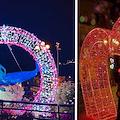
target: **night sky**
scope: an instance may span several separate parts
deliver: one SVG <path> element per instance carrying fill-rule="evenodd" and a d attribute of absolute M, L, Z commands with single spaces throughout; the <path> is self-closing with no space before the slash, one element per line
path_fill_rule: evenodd
<path fill-rule="evenodd" d="M 60 46 L 61 50 L 59 52 L 60 56 L 60 62 L 62 63 L 66 63 L 68 59 L 69 60 L 75 59 L 75 50 L 74 45 L 75 47 L 74 30 L 74 0 L 22 0 L 6 0 L 0 2 L 0 27 L 4 24 L 10 26 L 21 28 L 29 32 L 34 33 L 34 35 L 38 37 L 39 39 L 44 41 L 52 47 L 50 49 L 56 63 L 56 56 L 57 56 L 56 52 L 56 48 L 55 46 L 56 42 L 60 42 Z M 23 49 L 16 46 L 12 46 L 12 48 L 13 52 L 19 63 L 23 71 L 26 70 L 31 70 L 35 69 L 34 61 L 30 55 L 24 50 Z M 20 71 L 13 58 L 7 46 L 5 45 L 0 45 L 0 64 L 2 64 L 7 70 L 7 72 L 11 72 Z M 74 68 L 74 64 L 67 64 L 69 65 L 64 65 L 60 66 L 60 76 L 64 76 L 65 75 L 66 77 L 70 75 L 74 78 L 74 72 L 75 72 Z"/>

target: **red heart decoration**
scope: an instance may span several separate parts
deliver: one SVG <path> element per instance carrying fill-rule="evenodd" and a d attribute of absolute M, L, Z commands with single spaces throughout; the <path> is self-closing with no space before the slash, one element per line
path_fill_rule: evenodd
<path fill-rule="evenodd" d="M 80 78 L 82 91 L 85 107 L 86 112 L 86 116 L 88 116 L 91 118 L 102 120 L 108 119 L 112 119 L 116 117 L 117 115 L 116 105 L 115 105 L 111 89 L 110 82 L 108 75 L 108 56 L 119 55 L 120 57 L 120 18 L 119 18 L 114 25 L 112 29 L 113 30 L 109 30 L 100 28 L 96 28 L 89 32 L 86 37 L 82 45 L 80 56 L 80 62 L 79 66 L 80 70 Z"/>

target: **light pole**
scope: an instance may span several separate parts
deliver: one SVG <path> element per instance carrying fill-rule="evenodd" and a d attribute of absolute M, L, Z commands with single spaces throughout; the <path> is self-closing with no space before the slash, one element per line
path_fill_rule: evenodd
<path fill-rule="evenodd" d="M 56 42 L 56 46 L 57 54 L 57 67 L 58 77 L 59 75 L 59 52 L 60 48 L 59 47 L 60 43 L 58 42 Z"/>

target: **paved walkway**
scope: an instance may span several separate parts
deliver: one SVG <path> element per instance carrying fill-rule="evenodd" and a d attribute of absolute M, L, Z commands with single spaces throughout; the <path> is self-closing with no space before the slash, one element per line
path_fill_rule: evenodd
<path fill-rule="evenodd" d="M 84 102 L 83 101 L 81 89 L 79 89 L 79 93 L 77 94 L 79 94 L 78 103 L 79 107 L 78 108 L 78 120 L 92 120 L 94 119 L 87 118 L 85 113 Z M 116 107 L 118 103 L 117 104 L 117 100 L 118 100 L 116 95 L 117 87 L 118 86 L 113 86 L 111 87 L 113 95 L 115 101 Z M 116 119 L 111 119 L 114 120 Z"/>

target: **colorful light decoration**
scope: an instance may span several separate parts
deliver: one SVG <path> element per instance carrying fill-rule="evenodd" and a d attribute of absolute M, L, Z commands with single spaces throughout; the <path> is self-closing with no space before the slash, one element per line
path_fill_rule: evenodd
<path fill-rule="evenodd" d="M 84 41 L 81 49 L 80 58 L 80 62 L 79 66 L 80 70 L 80 78 L 82 91 L 85 107 L 86 112 L 86 116 L 88 116 L 91 118 L 101 120 L 113 119 L 114 118 L 117 116 L 116 105 L 115 105 L 111 89 L 110 82 L 108 75 L 108 56 L 119 55 L 120 57 L 120 43 L 119 45 L 120 39 L 120 18 L 119 18 L 114 25 L 111 31 L 109 30 L 104 29 L 100 28 L 96 28 L 89 32 Z"/>
<path fill-rule="evenodd" d="M 8 26 L 2 25 L 4 26 L 0 26 L 0 44 L 6 44 L 15 45 L 21 47 L 30 53 L 30 55 L 32 55 L 34 60 L 37 61 L 37 62 L 39 66 L 41 76 L 41 80 L 40 89 L 38 92 L 38 93 L 33 102 L 51 103 L 54 103 L 55 101 L 55 95 L 58 82 L 57 73 L 57 71 L 54 60 L 50 52 L 50 50 L 47 50 L 49 49 L 45 47 L 45 42 L 44 42 L 40 40 L 34 35 L 29 32 L 24 30 L 20 28 Z M 41 106 L 40 108 L 39 106 L 39 110 L 43 110 L 48 108 L 46 107 Z M 32 108 L 32 106 L 28 106 L 26 109 Z M 23 111 L 22 111 L 23 113 L 25 112 Z"/>

